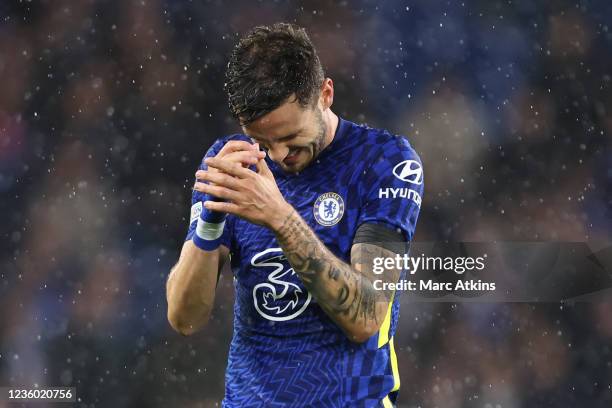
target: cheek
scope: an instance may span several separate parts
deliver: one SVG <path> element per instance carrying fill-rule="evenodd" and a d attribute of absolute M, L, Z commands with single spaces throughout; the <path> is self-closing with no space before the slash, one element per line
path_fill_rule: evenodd
<path fill-rule="evenodd" d="M 312 143 L 310 143 L 306 145 L 301 149 L 301 153 L 304 157 L 308 157 L 313 155 L 314 153 L 314 144 Z"/>

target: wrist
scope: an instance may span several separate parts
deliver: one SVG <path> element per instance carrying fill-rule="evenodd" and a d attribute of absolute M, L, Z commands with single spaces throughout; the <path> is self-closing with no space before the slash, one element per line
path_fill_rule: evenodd
<path fill-rule="evenodd" d="M 192 240 L 195 245 L 199 248 L 206 251 L 211 251 L 217 249 L 220 245 L 225 223 L 226 215 L 225 213 L 210 210 L 206 208 L 203 208 L 198 219 L 195 231 Z M 213 201 L 214 197 L 206 195 L 203 201 Z"/>
<path fill-rule="evenodd" d="M 285 202 L 276 210 L 272 212 L 270 219 L 268 223 L 268 228 L 272 230 L 273 233 L 278 233 L 287 220 L 294 212 L 294 208 L 290 204 Z"/>

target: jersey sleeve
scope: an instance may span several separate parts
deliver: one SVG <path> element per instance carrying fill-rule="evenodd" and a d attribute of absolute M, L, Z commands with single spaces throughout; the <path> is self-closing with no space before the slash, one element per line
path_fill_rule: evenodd
<path fill-rule="evenodd" d="M 422 164 L 420 158 L 405 138 L 395 137 L 382 146 L 377 157 L 372 159 L 360 183 L 361 209 L 358 221 L 358 226 L 364 223 L 386 224 L 398 230 L 408 242 L 412 240 L 414 234 L 421 205 L 424 187 L 424 176 Z"/>
<path fill-rule="evenodd" d="M 195 232 L 197 221 L 203 208 L 203 199 L 205 194 L 199 191 L 193 190 L 192 194 L 189 226 L 185 241 L 191 240 Z M 202 159 L 197 170 L 207 170 L 207 165 L 203 162 L 207 158 L 216 156 L 228 140 L 233 139 L 243 139 L 236 137 L 225 137 L 227 138 L 218 139 L 208 150 Z M 232 216 L 228 215 L 222 235 L 220 238 L 221 244 L 231 249 L 231 237 L 232 223 L 230 219 Z"/>

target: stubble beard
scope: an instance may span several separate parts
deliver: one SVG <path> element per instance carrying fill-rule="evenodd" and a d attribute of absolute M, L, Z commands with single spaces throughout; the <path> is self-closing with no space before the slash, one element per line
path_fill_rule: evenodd
<path fill-rule="evenodd" d="M 327 126 L 323 118 L 322 112 L 317 108 L 316 118 L 315 119 L 317 123 L 317 134 L 315 138 L 311 143 L 313 156 L 308 162 L 303 164 L 298 168 L 294 169 L 290 169 L 283 165 L 281 166 L 286 170 L 294 173 L 302 171 L 306 167 L 313 161 L 317 158 L 324 147 L 327 130 Z"/>
<path fill-rule="evenodd" d="M 316 117 L 318 129 L 318 134 L 313 144 L 313 160 L 318 156 L 323 149 L 325 142 L 325 138 L 327 131 L 327 127 L 325 122 L 323 118 L 322 112 L 317 108 L 317 117 Z"/>

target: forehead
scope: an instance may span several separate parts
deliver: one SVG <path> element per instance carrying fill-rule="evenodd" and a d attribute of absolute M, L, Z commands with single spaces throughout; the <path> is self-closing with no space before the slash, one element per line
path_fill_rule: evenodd
<path fill-rule="evenodd" d="M 276 138 L 282 138 L 297 132 L 302 128 L 307 120 L 310 109 L 302 107 L 295 98 L 291 98 L 277 108 L 248 125 L 243 127 L 244 132 L 249 136 L 264 140 L 272 140 Z"/>

